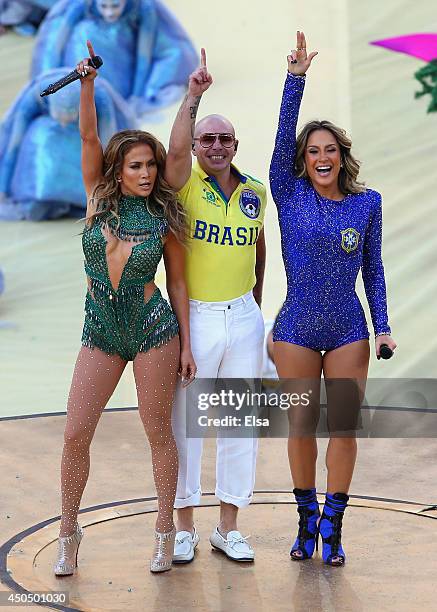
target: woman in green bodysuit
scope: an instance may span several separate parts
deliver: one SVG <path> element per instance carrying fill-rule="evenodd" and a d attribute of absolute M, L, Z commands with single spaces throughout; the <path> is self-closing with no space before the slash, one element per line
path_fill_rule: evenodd
<path fill-rule="evenodd" d="M 76 67 L 81 76 L 80 127 L 82 143 L 82 172 L 88 199 L 86 225 L 83 234 L 83 246 L 88 286 L 82 344 L 75 368 L 68 401 L 64 445 L 61 468 L 62 512 L 58 555 L 54 569 L 56 575 L 71 575 L 77 566 L 77 552 L 83 534 L 77 520 L 80 501 L 89 475 L 89 448 L 100 416 L 115 388 L 128 361 L 132 360 L 137 391 L 140 416 L 150 443 L 158 505 L 154 550 L 150 570 L 157 572 L 171 569 L 174 540 L 173 508 L 178 472 L 178 456 L 171 425 L 171 410 L 178 371 L 187 385 L 194 377 L 196 369 L 190 348 L 188 306 L 184 275 L 184 248 L 182 244 L 185 234 L 184 214 L 173 192 L 164 180 L 165 148 L 155 137 L 145 132 L 129 130 L 114 135 L 103 152 L 98 135 L 94 95 L 94 80 L 96 72 L 85 59 Z M 163 254 L 171 308 L 154 283 L 155 270 Z M 95 52 L 88 41 L 91 58 Z"/>

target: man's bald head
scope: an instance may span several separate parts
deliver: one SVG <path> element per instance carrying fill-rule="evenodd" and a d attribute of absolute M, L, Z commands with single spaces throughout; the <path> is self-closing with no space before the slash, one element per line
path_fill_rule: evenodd
<path fill-rule="evenodd" d="M 201 168 L 210 176 L 217 176 L 223 173 L 229 172 L 232 161 L 238 149 L 238 142 L 235 138 L 235 131 L 233 125 L 226 117 L 216 114 L 211 114 L 200 120 L 195 127 L 192 152 L 196 157 Z M 234 142 L 229 146 L 224 146 L 220 138 L 215 138 L 210 145 L 205 147 L 200 145 L 199 138 L 204 134 L 231 134 L 234 138 Z"/>
<path fill-rule="evenodd" d="M 231 122 L 225 117 L 221 115 L 215 114 L 211 114 L 201 119 L 196 125 L 194 135 L 196 137 L 203 133 L 232 133 L 235 137 L 235 130 Z"/>

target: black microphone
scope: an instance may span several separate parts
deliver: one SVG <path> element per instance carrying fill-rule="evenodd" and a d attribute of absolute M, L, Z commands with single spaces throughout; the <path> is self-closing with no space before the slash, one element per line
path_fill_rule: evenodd
<path fill-rule="evenodd" d="M 380 358 L 384 359 L 385 360 L 390 359 L 393 355 L 393 351 L 389 347 L 387 344 L 382 344 L 380 348 Z"/>
<path fill-rule="evenodd" d="M 62 88 L 77 80 L 81 78 L 81 76 L 76 69 L 61 79 L 50 85 L 42 92 L 41 91 L 40 97 L 44 97 L 55 93 Z M 89 63 L 93 68 L 98 69 L 103 65 L 103 59 L 99 56 L 94 56 L 89 59 Z"/>

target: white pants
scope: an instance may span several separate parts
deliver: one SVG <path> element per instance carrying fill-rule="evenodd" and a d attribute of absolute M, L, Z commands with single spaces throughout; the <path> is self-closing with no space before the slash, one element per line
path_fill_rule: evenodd
<path fill-rule="evenodd" d="M 227 302 L 201 302 L 190 299 L 190 323 L 192 352 L 198 368 L 196 378 L 261 378 L 264 332 L 263 316 L 251 292 L 241 297 Z M 255 481 L 256 460 L 258 440 L 253 438 L 233 438 L 217 437 L 216 478 L 215 494 L 221 501 L 240 507 L 248 506 L 252 498 Z M 186 438 L 185 390 L 178 384 L 173 412 L 173 429 L 179 453 L 179 469 L 175 508 L 180 508 L 198 505 L 202 494 L 200 480 L 203 438 Z"/>

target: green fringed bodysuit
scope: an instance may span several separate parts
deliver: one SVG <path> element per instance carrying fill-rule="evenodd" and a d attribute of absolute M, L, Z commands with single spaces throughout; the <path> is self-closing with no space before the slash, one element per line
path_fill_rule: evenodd
<path fill-rule="evenodd" d="M 150 348 L 161 346 L 179 333 L 177 320 L 173 311 L 157 288 L 146 303 L 144 299 L 144 285 L 154 280 L 156 270 L 163 253 L 162 238 L 168 233 L 169 227 L 166 218 L 152 215 L 149 211 L 146 198 L 133 196 L 123 196 L 119 203 L 119 211 L 120 223 L 118 229 L 116 219 L 108 212 L 96 218 L 92 226 L 86 227 L 83 233 L 82 241 L 85 258 L 85 271 L 90 280 L 85 305 L 85 319 L 82 337 L 82 344 L 90 348 L 96 347 L 109 354 L 117 354 L 125 360 L 133 360 L 138 352 L 147 352 Z M 106 253 L 107 242 L 103 232 L 104 228 L 120 239 L 136 242 L 126 263 L 117 290 L 113 288 L 109 275 Z"/>

